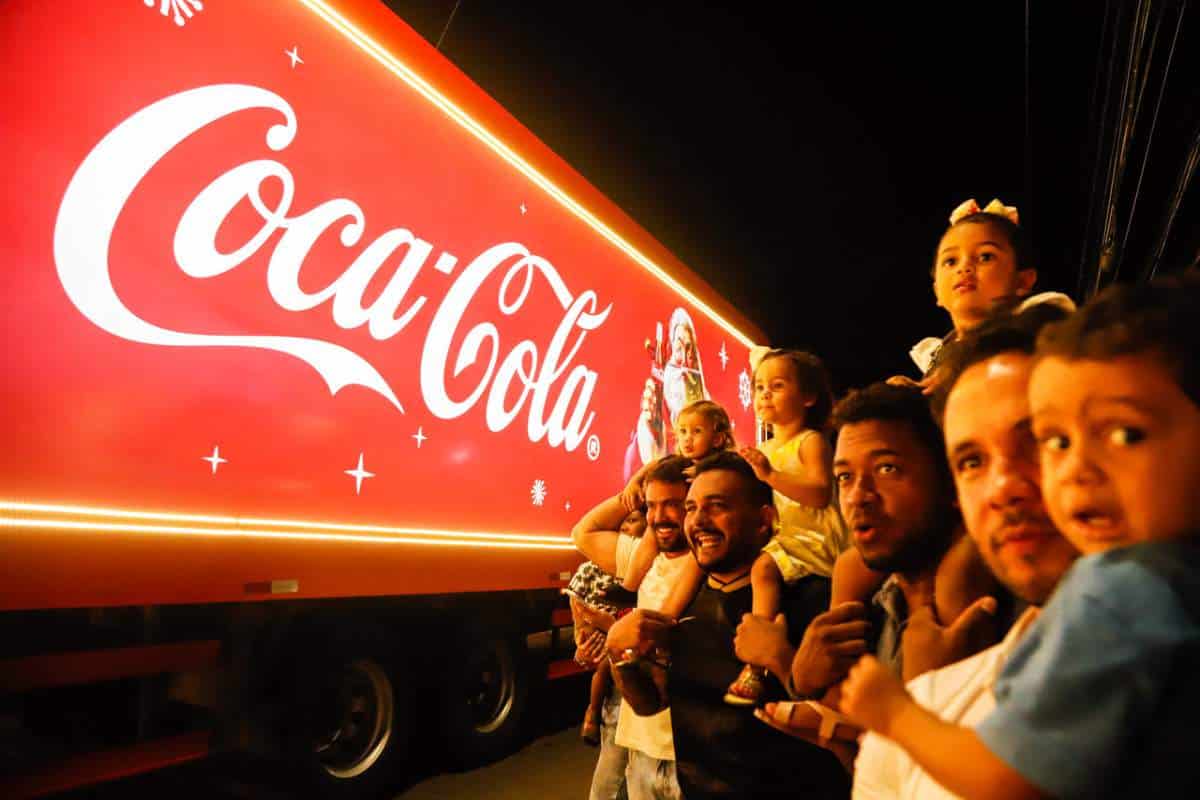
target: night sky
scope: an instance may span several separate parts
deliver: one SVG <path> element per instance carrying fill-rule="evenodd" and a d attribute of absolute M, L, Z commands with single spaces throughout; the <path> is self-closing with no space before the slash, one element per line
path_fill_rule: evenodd
<path fill-rule="evenodd" d="M 906 352 L 917 339 L 946 332 L 949 318 L 934 305 L 929 275 L 933 252 L 951 208 L 970 196 L 984 204 L 994 196 L 1019 207 L 1037 253 L 1040 288 L 1064 290 L 1079 298 L 1086 226 L 1093 165 L 1104 151 L 1096 131 L 1107 84 L 1095 81 L 1098 66 L 1109 53 L 1099 2 L 1036 4 L 1030 20 L 1031 121 L 1026 135 L 1025 4 L 1008 0 L 985 3 L 842 3 L 824 4 L 570 3 L 527 0 L 506 4 L 463 0 L 443 43 L 442 52 L 584 176 L 765 330 L 775 345 L 809 348 L 827 360 L 839 390 L 900 372 L 915 374 Z M 436 42 L 455 3 L 390 0 L 387 4 L 429 41 Z M 1172 180 L 1183 157 L 1164 151 L 1168 124 L 1160 121 L 1155 163 L 1170 161 Z M 1144 191 L 1138 219 L 1158 214 L 1168 190 Z M 1176 114 L 1170 124 L 1188 130 L 1197 117 Z"/>

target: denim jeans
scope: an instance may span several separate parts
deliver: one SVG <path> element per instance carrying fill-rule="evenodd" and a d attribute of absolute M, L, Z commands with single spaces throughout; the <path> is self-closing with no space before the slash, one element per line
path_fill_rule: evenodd
<path fill-rule="evenodd" d="M 680 800 L 681 792 L 677 781 L 674 761 L 657 759 L 633 749 L 629 749 L 626 773 L 629 800 Z"/>
<path fill-rule="evenodd" d="M 592 781 L 589 800 L 627 800 L 626 777 L 626 768 L 629 750 L 616 744 L 614 740 L 620 706 L 619 695 L 614 687 L 603 704 L 601 723 L 601 738 L 600 751 Z"/>

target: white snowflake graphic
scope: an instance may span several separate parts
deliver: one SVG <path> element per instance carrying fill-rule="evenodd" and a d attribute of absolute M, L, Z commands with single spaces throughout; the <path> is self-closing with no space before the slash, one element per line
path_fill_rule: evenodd
<path fill-rule="evenodd" d="M 751 403 L 753 395 L 751 382 L 749 374 L 744 369 L 739 373 L 738 384 L 738 397 L 744 409 L 748 409 Z"/>
<path fill-rule="evenodd" d="M 143 0 L 145 6 L 151 8 L 158 4 L 161 15 L 165 17 L 172 13 L 174 21 L 177 26 L 182 26 L 196 14 L 204 10 L 202 0 Z"/>
<path fill-rule="evenodd" d="M 540 479 L 536 479 L 533 484 L 530 490 L 532 504 L 538 506 L 542 506 L 547 496 L 547 488 L 544 480 Z"/>

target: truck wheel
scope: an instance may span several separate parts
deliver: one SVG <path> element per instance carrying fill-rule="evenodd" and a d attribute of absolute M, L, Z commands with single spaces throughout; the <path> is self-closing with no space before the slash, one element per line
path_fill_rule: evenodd
<path fill-rule="evenodd" d="M 293 777 L 301 780 L 305 794 L 329 798 L 389 796 L 400 781 L 406 764 L 412 721 L 412 706 L 407 676 L 392 655 L 381 632 L 366 630 L 308 641 L 307 653 L 320 653 L 302 669 L 292 692 L 295 725 L 289 736 L 292 763 L 298 767 Z"/>
<path fill-rule="evenodd" d="M 454 765 L 463 768 L 487 762 L 508 754 L 520 735 L 521 723 L 527 708 L 531 676 L 524 640 L 517 636 L 471 629 L 460 639 L 454 660 L 449 664 L 441 698 L 442 733 L 446 749 Z"/>

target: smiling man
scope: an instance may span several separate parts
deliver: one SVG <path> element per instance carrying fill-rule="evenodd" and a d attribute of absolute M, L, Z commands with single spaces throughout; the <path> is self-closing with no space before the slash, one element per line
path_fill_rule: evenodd
<path fill-rule="evenodd" d="M 650 464 L 644 480 L 647 528 L 641 543 L 656 552 L 648 570 L 637 584 L 638 609 L 660 610 L 691 558 L 683 530 L 684 503 L 688 490 L 686 472 L 692 461 L 679 456 L 668 456 Z M 617 718 L 614 740 L 616 745 L 627 750 L 626 784 L 630 800 L 671 800 L 679 797 L 670 710 L 665 708 L 650 716 L 638 716 L 622 698 Z M 582 551 L 594 559 L 605 558 L 611 546 L 615 573 L 624 576 L 634 559 L 629 538 L 620 536 L 611 528 L 620 521 L 625 512 L 619 496 L 603 502 L 585 516 L 573 532 L 573 538 Z"/>
<path fill-rule="evenodd" d="M 946 449 L 965 526 L 988 567 L 1007 588 L 1030 605 L 1001 643 L 960 662 L 922 675 L 907 685 L 914 699 L 946 720 L 970 726 L 985 718 L 995 704 L 992 687 L 1004 661 L 1078 554 L 1051 522 L 1042 499 L 1036 443 L 1030 425 L 1030 406 L 1027 393 L 1037 330 L 1047 317 L 1063 315 L 1055 309 L 1036 309 L 1019 316 L 984 325 L 971 343 L 947 364 L 948 377 L 935 404 L 944 406 L 943 423 Z M 855 767 L 854 798 L 953 798 L 899 747 L 872 732 L 864 740 Z"/>
<path fill-rule="evenodd" d="M 771 534 L 776 517 L 771 488 L 757 478 L 749 464 L 732 452 L 722 452 L 699 463 L 686 499 L 684 529 L 691 550 L 707 577 L 677 626 L 661 615 L 639 610 L 618 621 L 609 631 L 608 645 L 618 686 L 637 714 L 655 714 L 669 703 L 674 733 L 677 776 L 684 798 L 745 798 L 778 796 L 820 798 L 845 797 L 848 788 L 845 771 L 831 753 L 807 742 L 782 736 L 761 724 L 745 710 L 727 705 L 723 699 L 728 686 L 742 668 L 733 646 L 736 625 L 751 608 L 750 568 Z M 759 664 L 785 679 L 793 642 L 798 641 L 809 621 L 829 604 L 829 580 L 809 575 L 785 587 L 782 606 L 787 621 L 785 649 L 765 656 Z M 649 658 L 635 659 L 637 653 L 653 653 Z"/>

